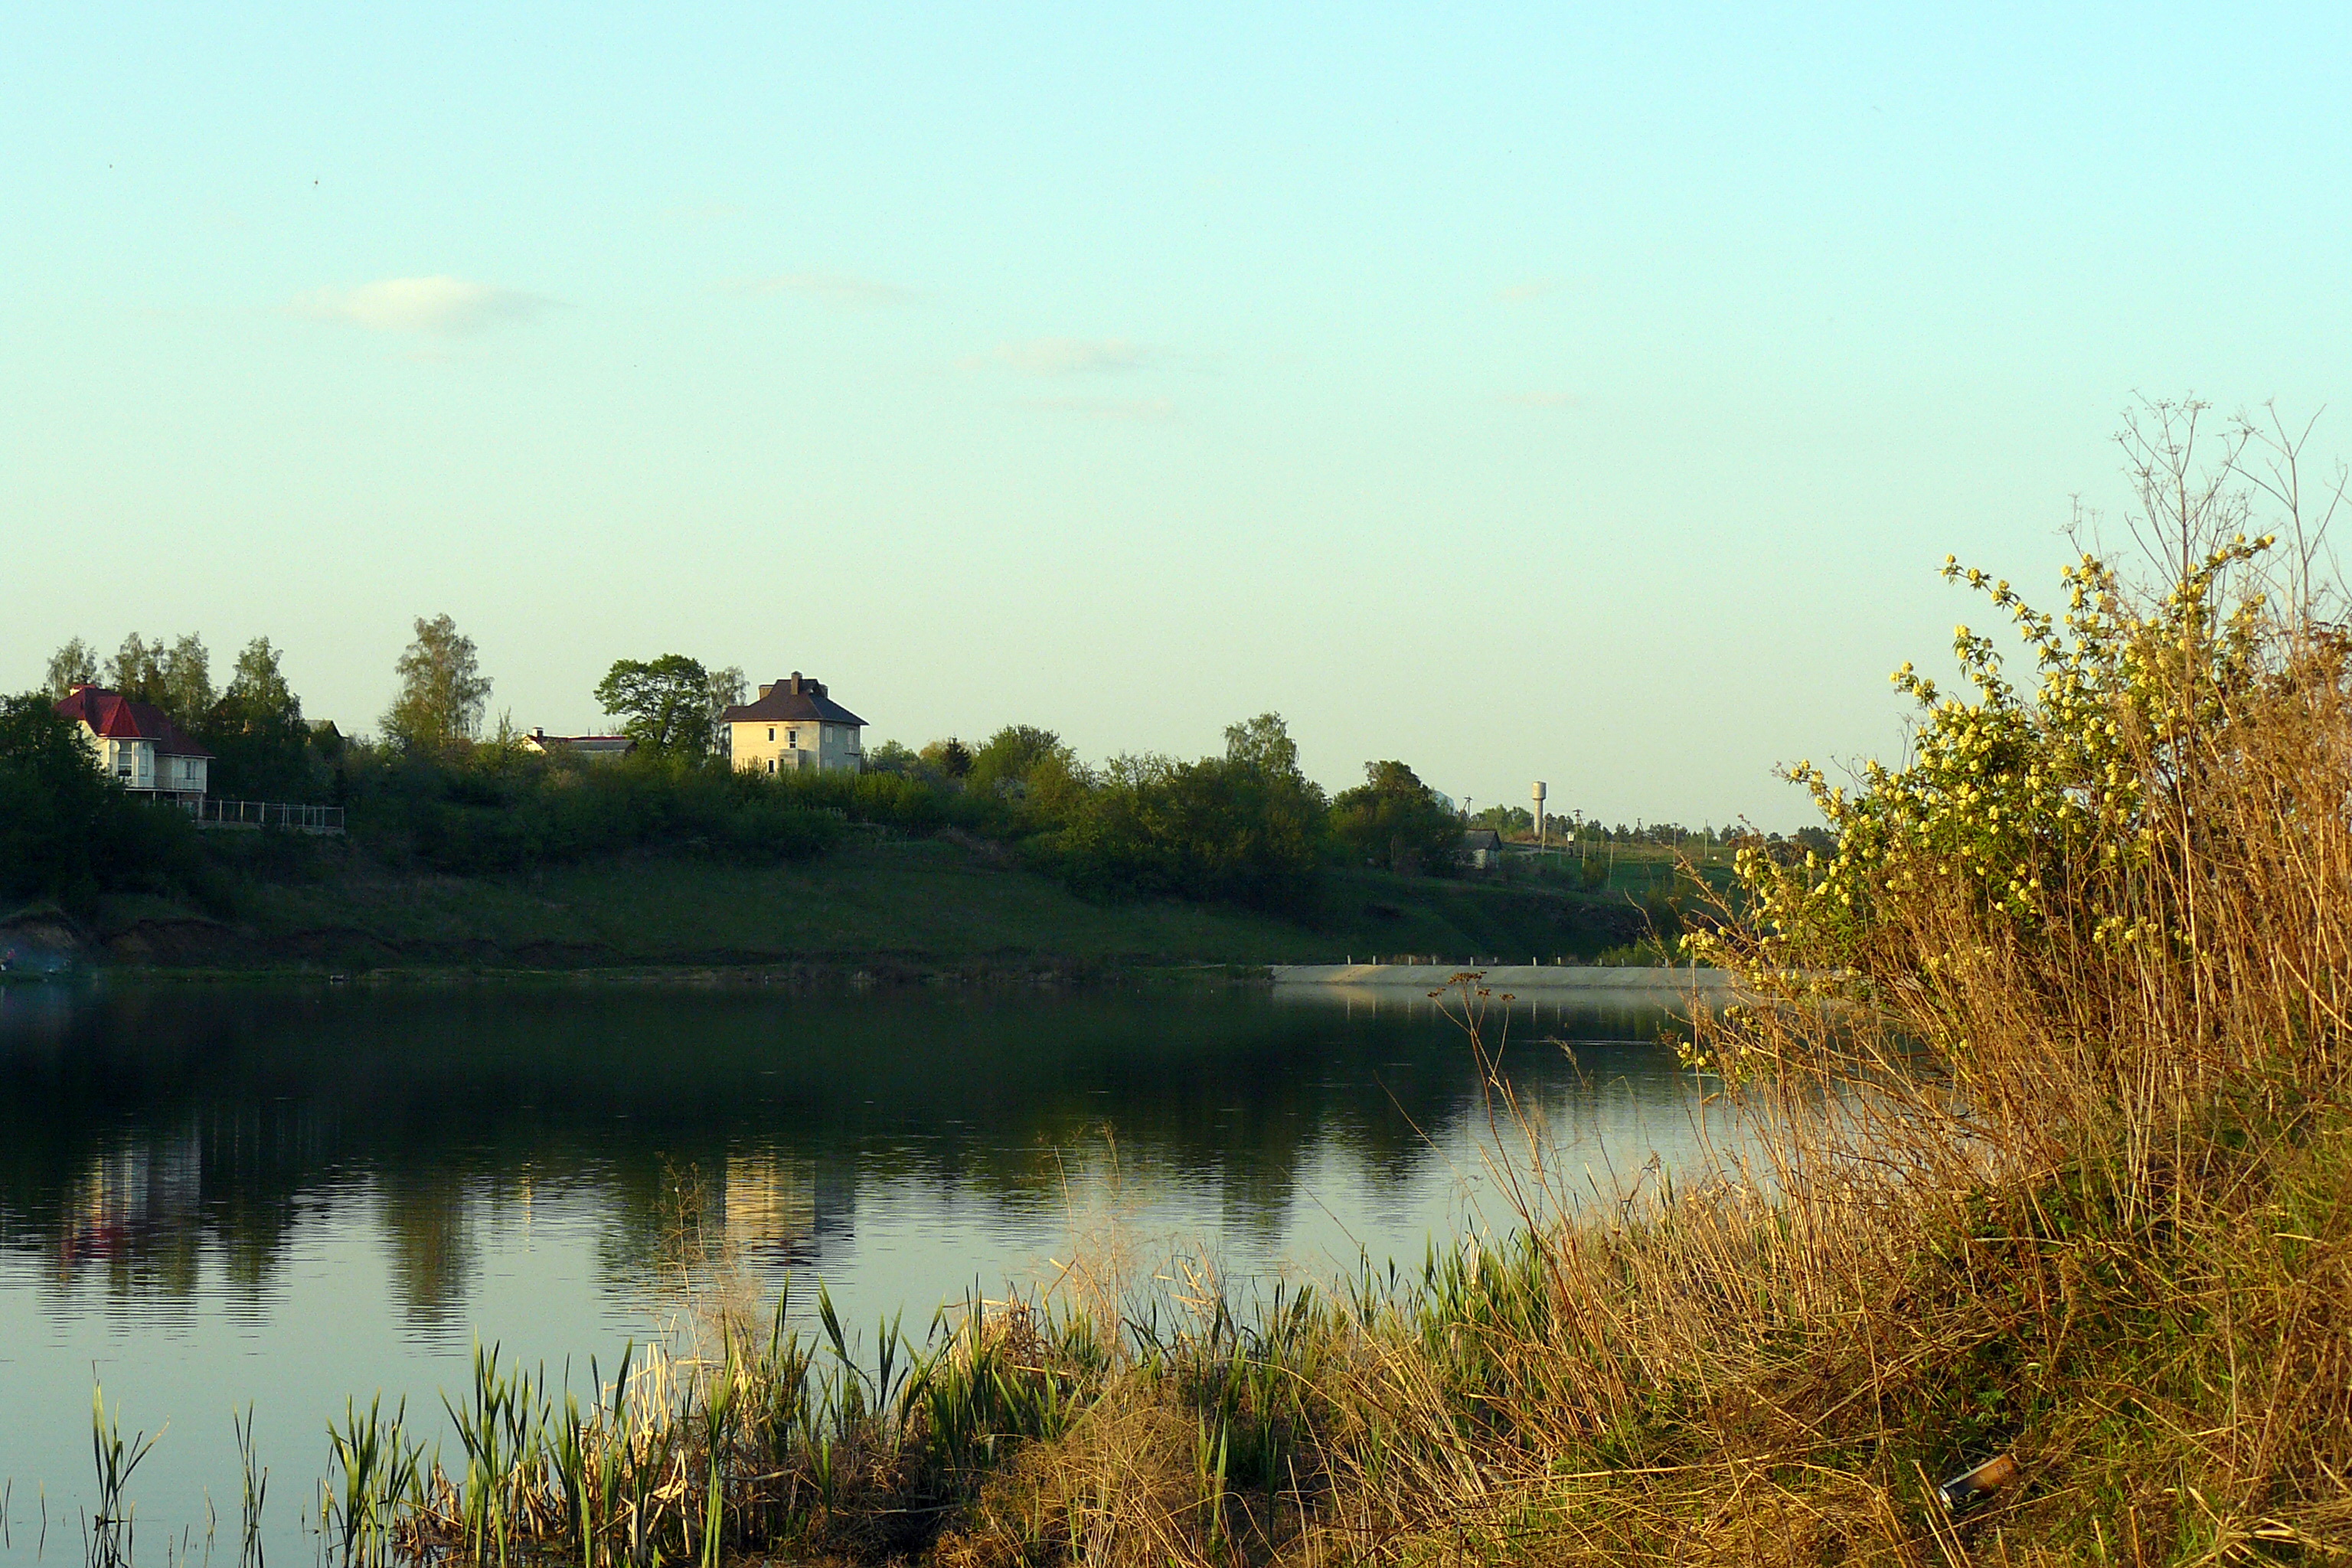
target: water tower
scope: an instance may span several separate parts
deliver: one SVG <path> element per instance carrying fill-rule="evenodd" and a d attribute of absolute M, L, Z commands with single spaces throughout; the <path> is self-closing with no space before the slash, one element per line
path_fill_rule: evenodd
<path fill-rule="evenodd" d="M 1535 825 L 1537 828 L 1538 854 L 1546 846 L 1545 825 L 1545 804 L 1547 796 L 1547 784 L 1541 781 L 1535 781 L 1531 790 L 1534 805 Z"/>

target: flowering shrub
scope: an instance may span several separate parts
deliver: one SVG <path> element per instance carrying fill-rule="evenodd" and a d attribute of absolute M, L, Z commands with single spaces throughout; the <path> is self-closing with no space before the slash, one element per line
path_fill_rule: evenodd
<path fill-rule="evenodd" d="M 1921 710 L 1910 759 L 1898 768 L 1870 762 L 1852 792 L 1808 761 L 1791 769 L 1836 835 L 1838 848 L 1784 865 L 1752 846 L 1738 852 L 1738 874 L 1751 898 L 1760 938 L 1747 963 L 1826 969 L 1835 981 L 1885 979 L 1860 950 L 1905 906 L 1960 892 L 1986 924 L 2026 944 L 2047 941 L 2053 922 L 2097 943 L 2155 942 L 2168 934 L 2135 886 L 2163 827 L 2150 791 L 2189 763 L 2200 725 L 2210 729 L 2260 675 L 2260 592 L 2231 599 L 2227 577 L 2275 542 L 2268 535 L 2212 549 L 2152 611 L 2128 608 L 2111 566 L 2087 552 L 2062 574 L 2069 605 L 2062 617 L 2037 612 L 2007 584 L 1948 558 L 1942 574 L 1983 593 L 2011 619 L 2035 658 L 2040 682 L 2030 694 L 2010 679 L 1993 640 L 1964 625 L 1955 629 L 1954 651 L 1970 696 L 1949 695 L 1906 664 L 1892 679 Z M 1930 972 L 1951 959 L 1949 952 L 1918 951 L 1916 962 Z"/>

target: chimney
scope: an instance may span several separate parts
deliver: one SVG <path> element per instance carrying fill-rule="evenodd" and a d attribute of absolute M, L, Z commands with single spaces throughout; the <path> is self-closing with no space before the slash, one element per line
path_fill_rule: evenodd
<path fill-rule="evenodd" d="M 531 733 L 534 739 L 543 740 L 546 732 L 543 726 L 534 726 Z"/>
<path fill-rule="evenodd" d="M 790 689 L 793 694 L 797 695 L 802 694 L 804 689 L 804 683 L 802 672 L 796 670 L 792 672 L 790 679 Z"/>

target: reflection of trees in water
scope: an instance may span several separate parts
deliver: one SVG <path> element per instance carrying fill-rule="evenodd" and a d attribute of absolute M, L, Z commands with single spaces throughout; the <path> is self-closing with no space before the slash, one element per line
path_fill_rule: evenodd
<path fill-rule="evenodd" d="M 1097 1144 L 1110 1123 L 1130 1177 L 1214 1193 L 1232 1232 L 1270 1239 L 1286 1222 L 1307 1163 L 1323 1154 L 1352 1166 L 1373 1194 L 1405 1193 L 1472 1106 L 1472 1074 L 1458 1035 L 1423 998 L 1312 1007 L 1228 994 L 814 998 L 745 992 L 486 989 L 455 993 L 255 990 L 104 994 L 73 1009 L 0 1016 L 0 1248 L 54 1257 L 60 1279 L 101 1278 L 116 1294 L 186 1296 L 209 1265 L 235 1296 L 264 1296 L 300 1215 L 355 1185 L 372 1193 L 395 1294 L 413 1321 L 440 1323 L 459 1309 L 479 1264 L 482 1223 L 532 1191 L 572 1194 L 594 1205 L 605 1277 L 639 1285 L 734 1252 L 761 1271 L 808 1268 L 854 1226 L 861 1194 L 932 1188 L 1033 1212 L 1061 1208 L 1066 1169 L 1055 1152 Z M 1656 1012 L 1607 1016 L 1519 1008 L 1512 1061 L 1538 1090 L 1570 1078 L 1553 1036 L 1625 1039 L 1655 1036 Z"/>
<path fill-rule="evenodd" d="M 404 1162 L 378 1173 L 373 1203 L 379 1234 L 383 1237 L 391 1289 L 396 1304 L 413 1326 L 440 1328 L 455 1321 L 473 1279 L 479 1253 L 469 1183 L 458 1170 L 418 1168 Z"/>

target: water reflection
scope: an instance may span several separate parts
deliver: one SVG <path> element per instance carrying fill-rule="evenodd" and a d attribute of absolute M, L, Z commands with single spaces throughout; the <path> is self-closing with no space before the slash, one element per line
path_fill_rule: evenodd
<path fill-rule="evenodd" d="M 821 1277 L 855 1325 L 899 1310 L 918 1328 L 942 1300 L 1023 1277 L 1103 1214 L 1244 1275 L 1295 1258 L 1312 1269 L 1420 1258 L 1430 1237 L 1454 1235 L 1479 1183 L 1480 1095 L 1462 1035 L 1425 996 L 1145 989 L 1068 996 L 915 993 L 818 998 L 742 987 L 694 990 L 558 985 L 542 988 L 188 987 L 0 990 L 0 1482 L 66 1510 L 88 1471 L 90 1379 L 172 1438 L 141 1468 L 142 1519 L 192 1521 L 236 1485 L 226 1410 L 253 1402 L 283 1474 L 320 1474 L 318 1432 L 353 1393 L 436 1413 L 436 1390 L 461 1384 L 476 1337 L 555 1369 L 643 1337 L 727 1262 L 737 1289 Z M 1691 1087 L 1654 1042 L 1669 1020 L 1654 1007 L 1578 1003 L 1510 1008 L 1507 1073 L 1602 1191 L 1656 1154 L 1677 1166 L 1698 1158 Z M 299 1532 L 299 1507 L 272 1529 Z"/>
<path fill-rule="evenodd" d="M 1271 1244 L 1296 1203 L 1301 1169 L 1323 1148 L 1343 1152 L 1374 1196 L 1411 1187 L 1475 1104 L 1461 1038 L 1425 996 L 1302 998 L 1181 992 L 1055 999 L 940 996 L 814 998 L 756 991 L 142 989 L 106 993 L 74 1006 L 44 987 L 0 995 L 0 1250 L 45 1258 L 54 1282 L 98 1282 L 116 1300 L 184 1299 L 205 1289 L 252 1304 L 265 1296 L 306 1211 L 363 1200 L 380 1237 L 392 1298 L 420 1327 L 453 1321 L 481 1263 L 480 1226 L 557 1195 L 588 1194 L 602 1215 L 597 1251 L 608 1285 L 642 1282 L 682 1227 L 724 1235 L 768 1268 L 810 1268 L 856 1228 L 861 1191 L 957 1194 L 1013 1212 L 1050 1210 L 1065 1199 L 1062 1152 L 1110 1134 L 1137 1168 L 1213 1197 L 1222 1229 Z M 1534 1006 L 1516 1010 L 1508 1064 L 1538 1097 L 1590 1114 L 1597 1106 L 1553 1042 L 1654 1040 L 1664 1017 L 1654 1009 Z M 1660 1060 L 1636 1047 L 1625 1069 L 1673 1100 Z"/>

